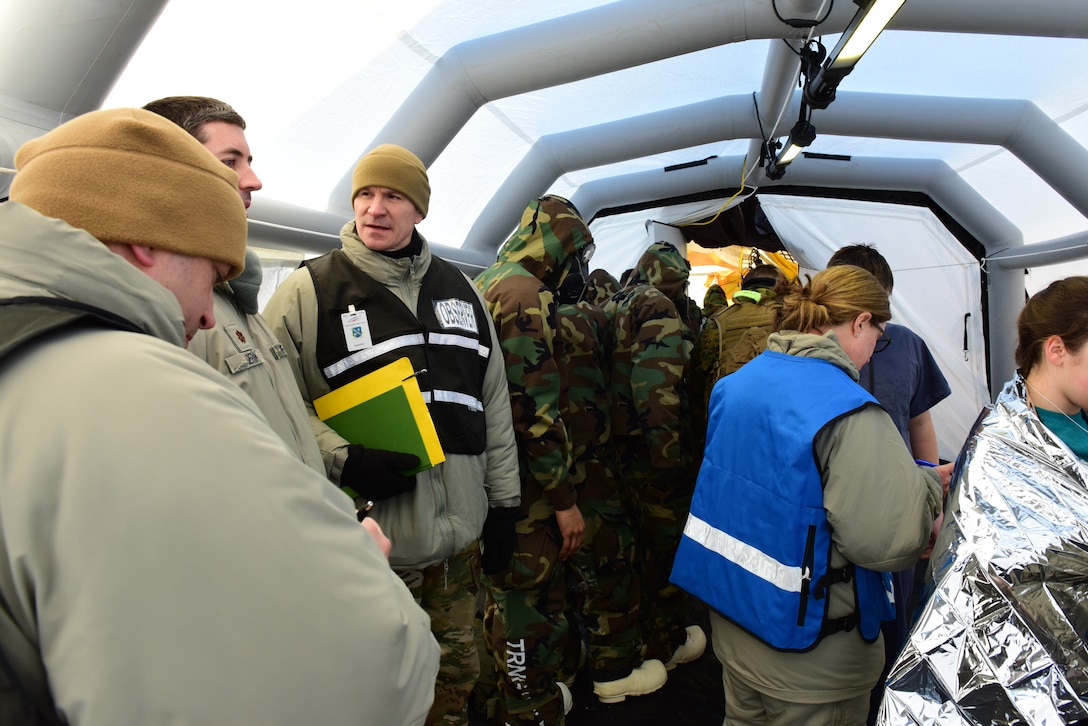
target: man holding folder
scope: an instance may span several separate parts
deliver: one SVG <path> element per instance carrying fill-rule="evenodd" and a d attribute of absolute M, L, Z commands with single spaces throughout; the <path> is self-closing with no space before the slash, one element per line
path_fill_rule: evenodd
<path fill-rule="evenodd" d="M 519 470 L 505 370 L 492 322 L 474 286 L 451 264 L 435 256 L 414 226 L 426 216 L 431 189 L 424 164 L 406 148 L 385 144 L 364 155 L 353 171 L 352 198 L 354 218 L 341 229 L 342 248 L 305 263 L 275 291 L 264 314 L 282 344 L 300 351 L 299 383 L 304 398 L 309 403 L 406 357 L 412 362 L 446 461 L 410 475 L 420 465 L 416 457 L 348 440 L 313 414 L 319 442 L 331 479 L 376 503 L 370 512 L 393 542 L 389 561 L 432 619 L 432 629 L 443 651 L 429 723 L 468 723 L 467 700 L 480 670 L 472 631 L 482 536 L 484 571 L 497 571 L 508 563 L 513 551 L 520 492 Z"/>

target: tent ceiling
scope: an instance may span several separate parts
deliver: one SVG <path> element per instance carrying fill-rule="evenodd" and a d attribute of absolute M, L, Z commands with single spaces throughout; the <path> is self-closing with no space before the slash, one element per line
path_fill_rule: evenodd
<path fill-rule="evenodd" d="M 1006 335 L 1022 302 L 1023 266 L 1063 262 L 1087 255 L 1088 76 L 1078 70 L 1088 51 L 1088 3 L 1083 0 L 909 0 L 839 90 L 839 99 L 811 119 L 819 132 L 811 152 L 848 157 L 846 162 L 800 159 L 774 184 L 755 165 L 762 138 L 785 136 L 796 117 L 797 49 L 807 32 L 784 25 L 776 16 L 827 19 L 814 31 L 830 49 L 856 9 L 850 0 L 554 0 L 548 4 L 509 0 L 406 0 L 384 4 L 347 0 L 317 0 L 288 8 L 279 3 L 227 3 L 217 0 L 0 0 L 0 167 L 10 166 L 17 146 L 72 116 L 101 106 L 139 105 L 163 95 L 212 95 L 232 103 L 249 121 L 248 135 L 264 185 L 251 210 L 251 241 L 314 252 L 337 246 L 336 232 L 350 213 L 344 181 L 360 154 L 382 142 L 402 143 L 428 162 L 434 192 L 430 215 L 419 227 L 444 255 L 465 264 L 487 265 L 530 198 L 548 191 L 570 197 L 588 217 L 610 207 L 658 203 L 653 216 L 666 223 L 682 213 L 658 202 L 744 188 L 742 196 L 777 187 L 924 192 L 987 250 L 990 331 Z M 592 224 L 604 260 L 614 226 L 603 217 Z M 708 163 L 671 173 L 664 168 L 705 158 Z M 996 351 L 1012 350 L 1008 339 L 993 340 Z M 0 197 L 11 177 L 0 172 Z"/>
<path fill-rule="evenodd" d="M 392 4 L 318 0 L 287 12 L 276 3 L 223 3 L 216 0 L 0 0 L 0 116 L 0 166 L 8 166 L 19 143 L 66 118 L 101 105 L 138 105 L 162 95 L 193 93 L 218 96 L 234 104 L 250 121 L 248 133 L 265 186 L 251 211 L 257 236 L 273 244 L 317 251 L 335 245 L 335 233 L 349 209 L 342 182 L 360 153 L 382 141 L 403 142 L 429 162 L 435 198 L 420 230 L 454 257 L 486 264 L 529 196 L 550 191 L 593 205 L 603 189 L 632 195 L 641 173 L 652 191 L 615 201 L 615 206 L 675 196 L 653 177 L 669 166 L 715 156 L 718 177 L 694 177 L 688 194 L 748 184 L 748 190 L 769 185 L 750 154 L 762 135 L 784 136 L 797 112 L 787 104 L 796 87 L 796 66 L 783 38 L 802 37 L 775 17 L 824 17 L 822 43 L 831 48 L 856 6 L 847 0 L 559 0 L 545 4 L 506 0 L 405 0 Z M 1076 71 L 1088 48 L 1088 4 L 1080 0 L 910 0 L 843 85 L 837 102 L 812 117 L 820 133 L 809 151 L 851 156 L 851 166 L 835 169 L 802 158 L 779 183 L 871 189 L 881 187 L 925 191 L 963 186 L 955 198 L 999 218 L 971 232 L 1000 250 L 1003 238 L 1034 243 L 1084 235 L 1087 201 L 1078 177 L 1088 139 L 1088 77 Z M 1024 129 L 1016 115 L 1021 106 L 1053 128 Z M 987 99 L 1008 101 L 1002 127 L 987 110 Z M 1028 139 L 1036 164 L 1016 148 Z M 985 124 L 989 134 L 971 138 Z"/>
<path fill-rule="evenodd" d="M 443 55 L 477 41 L 538 23 L 545 30 L 567 21 L 566 31 L 609 42 L 602 63 L 615 69 L 585 78 L 560 55 L 545 50 L 563 45 L 563 36 L 524 31 L 516 39 L 532 38 L 542 51 L 529 58 L 540 78 L 566 77 L 572 80 L 520 92 L 518 75 L 500 88 L 503 64 L 477 71 L 493 86 L 464 123 L 435 96 L 428 113 L 414 113 L 417 124 L 432 136 L 412 139 L 411 147 L 430 161 L 434 193 L 431 215 L 420 227 L 429 238 L 453 248 L 461 247 L 497 192 L 539 139 L 663 110 L 760 92 L 777 25 L 770 0 L 665 3 L 564 0 L 545 4 L 495 0 L 408 0 L 390 5 L 322 0 L 288 13 L 275 3 L 223 3 L 209 0 L 168 3 L 104 104 L 140 104 L 163 94 L 188 93 L 216 95 L 234 104 L 250 121 L 249 135 L 265 185 L 254 213 L 260 219 L 264 201 L 270 222 L 283 223 L 272 203 L 282 202 L 342 218 L 348 201 L 337 206 L 334 191 L 361 153 L 374 144 L 415 133 L 415 126 L 390 128 L 390 121 Z M 880 39 L 840 88 L 848 94 L 907 94 L 952 99 L 1029 99 L 1082 146 L 1088 138 L 1088 79 L 1075 71 L 1088 45 L 1088 12 L 1079 0 L 976 0 L 949 4 L 943 0 L 909 0 L 892 26 Z M 1008 151 L 998 146 L 836 133 L 820 133 L 810 151 L 865 157 L 940 159 L 1022 231 L 1026 242 L 1044 241 L 1084 231 L 1084 215 Z M 723 125 L 720 136 L 707 142 L 571 169 L 547 181 L 547 189 L 571 197 L 582 184 L 708 157 L 743 157 L 751 141 Z M 665 45 L 704 48 L 627 67 L 653 54 L 643 48 L 659 29 L 694 25 L 703 29 Z M 823 43 L 830 48 L 855 5 L 839 0 L 833 5 Z M 811 6 L 821 16 L 827 3 L 778 0 L 775 7 L 784 14 Z M 819 128 L 836 110 L 836 104 L 812 118 Z M 784 135 L 796 115 L 787 110 L 777 132 Z M 732 23 L 696 23 L 688 18 L 698 14 Z M 639 17 L 660 19 L 656 26 L 637 25 Z"/>

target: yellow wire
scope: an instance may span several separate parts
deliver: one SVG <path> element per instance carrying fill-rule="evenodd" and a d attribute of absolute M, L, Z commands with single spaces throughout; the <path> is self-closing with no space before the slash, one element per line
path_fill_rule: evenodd
<path fill-rule="evenodd" d="M 717 220 L 720 216 L 729 206 L 731 202 L 747 188 L 744 181 L 746 174 L 746 164 L 747 160 L 746 158 L 742 168 L 741 186 L 736 193 L 726 200 L 722 206 L 712 218 L 705 222 L 695 222 L 682 225 L 683 226 L 705 226 L 711 224 Z"/>

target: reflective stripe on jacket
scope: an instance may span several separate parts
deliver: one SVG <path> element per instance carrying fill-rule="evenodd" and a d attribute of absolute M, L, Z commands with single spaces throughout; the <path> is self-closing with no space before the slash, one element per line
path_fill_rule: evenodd
<path fill-rule="evenodd" d="M 813 452 L 813 440 L 826 425 L 877 402 L 838 367 L 828 362 L 767 351 L 716 386 L 712 397 L 706 451 L 689 517 L 676 558 L 671 580 L 771 647 L 792 652 L 812 649 L 826 633 L 859 625 L 862 637 L 869 643 L 879 635 L 879 622 L 893 616 L 893 608 L 884 587 L 888 575 L 853 566 L 830 573 L 831 533 L 824 508 L 821 475 Z M 851 620 L 827 621 L 829 584 L 850 581 L 859 607 Z M 788 391 L 788 395 L 775 396 L 774 391 Z"/>
<path fill-rule="evenodd" d="M 305 263 L 312 276 L 318 300 L 317 358 L 327 382 L 333 390 L 400 358 L 409 357 L 415 371 L 422 371 L 418 378 L 445 452 L 474 455 L 482 453 L 487 442 L 483 400 L 483 379 L 491 349 L 485 311 L 471 285 L 457 269 L 440 259 L 434 257 L 420 284 L 419 310 L 412 312 L 395 295 L 352 263 L 342 251 L 338 250 Z M 371 344 L 354 351 L 348 349 L 342 315 L 349 311 L 349 305 L 360 311 L 373 313 L 365 320 Z"/>

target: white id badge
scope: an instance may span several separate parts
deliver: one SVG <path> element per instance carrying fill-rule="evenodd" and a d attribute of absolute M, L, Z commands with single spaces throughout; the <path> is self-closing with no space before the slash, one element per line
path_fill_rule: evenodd
<path fill-rule="evenodd" d="M 353 352 L 364 349 L 372 345 L 371 333 L 369 327 L 366 312 L 352 309 L 341 315 L 345 340 L 348 351 Z"/>

